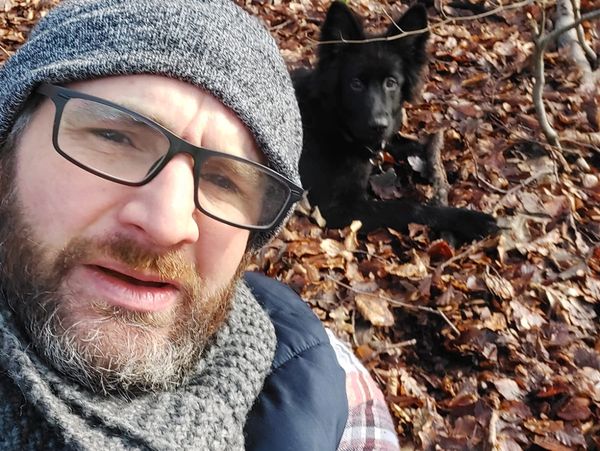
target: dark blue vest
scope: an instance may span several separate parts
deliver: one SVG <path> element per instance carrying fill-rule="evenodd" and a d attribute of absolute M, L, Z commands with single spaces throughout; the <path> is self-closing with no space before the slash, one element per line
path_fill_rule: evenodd
<path fill-rule="evenodd" d="M 257 299 L 269 315 L 275 327 L 277 338 L 277 346 L 271 374 L 267 378 L 264 386 L 249 416 L 245 427 L 246 449 L 256 451 L 336 451 L 348 418 L 348 404 L 345 386 L 345 373 L 338 364 L 332 347 L 321 323 L 306 304 L 288 287 L 257 273 L 246 273 L 245 279 Z"/>

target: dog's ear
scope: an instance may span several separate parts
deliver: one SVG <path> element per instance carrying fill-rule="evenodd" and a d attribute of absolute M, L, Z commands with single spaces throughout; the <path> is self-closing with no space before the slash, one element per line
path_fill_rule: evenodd
<path fill-rule="evenodd" d="M 334 1 L 331 5 L 327 13 L 326 18 L 321 28 L 320 41 L 362 40 L 366 38 L 362 26 L 350 8 L 345 3 L 338 1 Z M 319 46 L 319 59 L 331 59 L 345 46 L 341 42 L 338 44 L 323 44 Z"/>
<path fill-rule="evenodd" d="M 332 97 L 337 93 L 336 84 L 338 76 L 338 65 L 340 61 L 340 56 L 347 48 L 354 44 L 347 44 L 342 41 L 355 40 L 364 40 L 365 36 L 362 25 L 357 17 L 347 5 L 341 1 L 333 1 L 328 10 L 320 31 L 320 42 L 332 42 L 330 43 L 323 43 L 318 46 L 317 53 L 317 70 L 319 82 L 314 84 L 316 95 L 321 100 Z M 336 101 L 332 99 L 331 104 L 335 104 Z"/>
<path fill-rule="evenodd" d="M 413 99 L 418 89 L 422 71 L 427 61 L 427 55 L 426 46 L 429 35 L 429 31 L 412 34 L 389 42 L 403 58 L 407 62 L 406 71 L 406 80 L 403 88 L 405 99 L 409 101 Z M 411 7 L 394 23 L 387 30 L 386 36 L 390 37 L 399 35 L 404 32 L 408 32 L 427 29 L 428 25 L 426 8 L 421 4 L 416 4 Z"/>
<path fill-rule="evenodd" d="M 331 5 L 327 13 L 326 18 L 321 28 L 320 41 L 326 41 L 357 40 L 365 39 L 363 28 L 350 8 L 345 3 L 338 1 L 334 1 Z"/>
<path fill-rule="evenodd" d="M 410 32 L 420 30 L 427 30 L 428 25 L 427 18 L 427 12 L 425 8 L 422 4 L 416 4 L 411 7 L 394 23 L 388 29 L 386 35 L 389 37 L 398 35 L 404 32 Z M 402 46 L 405 50 L 409 49 L 416 53 L 423 52 L 429 35 L 428 31 L 411 35 L 398 39 L 398 44 Z"/>

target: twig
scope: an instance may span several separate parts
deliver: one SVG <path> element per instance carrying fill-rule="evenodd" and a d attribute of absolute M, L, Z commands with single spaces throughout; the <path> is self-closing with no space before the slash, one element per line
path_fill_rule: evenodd
<path fill-rule="evenodd" d="M 367 362 L 372 360 L 376 357 L 383 353 L 390 353 L 390 351 L 398 350 L 407 347 L 416 345 L 417 341 L 416 339 L 412 339 L 396 343 L 374 342 L 368 344 L 373 350 L 373 352 L 369 354 L 366 360 Z"/>
<path fill-rule="evenodd" d="M 346 39 L 322 41 L 318 41 L 310 39 L 314 44 L 324 45 L 329 44 L 363 44 L 373 42 L 391 41 L 413 35 L 421 34 L 430 31 L 458 22 L 481 19 L 496 14 L 500 12 L 524 7 L 534 3 L 534 0 L 525 0 L 509 5 L 502 5 L 483 13 L 464 17 L 450 17 L 420 30 L 403 31 L 402 33 L 391 36 L 387 36 L 358 40 L 346 40 Z"/>
<path fill-rule="evenodd" d="M 532 97 L 533 101 L 541 128 L 549 143 L 554 146 L 561 148 L 557 132 L 550 124 L 543 100 L 542 94 L 545 83 L 544 53 L 548 40 L 545 45 L 542 40 L 535 39 L 534 65 L 533 72 L 535 81 L 532 93 Z"/>
<path fill-rule="evenodd" d="M 474 165 L 476 179 L 484 184 L 489 188 L 497 192 L 502 194 L 506 193 L 506 190 L 499 188 L 498 188 L 486 180 L 481 175 L 479 171 L 479 166 L 476 155 L 475 154 L 472 148 L 469 145 L 469 150 L 471 154 Z"/>
<path fill-rule="evenodd" d="M 352 332 L 353 330 L 352 337 L 353 343 L 355 348 L 357 348 L 359 346 L 358 339 L 357 341 L 355 330 L 356 332 L 356 323 L 355 312 L 353 309 L 351 317 Z"/>
<path fill-rule="evenodd" d="M 0 49 L 3 53 L 9 57 L 11 56 L 11 53 L 7 51 L 4 47 L 5 46 L 0 45 Z"/>
<path fill-rule="evenodd" d="M 496 239 L 493 237 L 488 239 L 477 241 L 471 244 L 466 250 L 443 262 L 437 267 L 436 266 L 436 271 L 441 272 L 442 271 L 451 264 L 467 256 L 475 251 L 485 247 L 493 240 Z"/>
<path fill-rule="evenodd" d="M 392 306 L 405 308 L 409 310 L 415 310 L 422 311 L 440 316 L 451 328 L 456 334 L 460 335 L 460 331 L 458 329 L 441 310 L 428 307 L 410 304 L 402 301 L 395 300 L 386 296 L 376 294 L 354 288 L 349 285 L 339 281 L 329 275 L 325 275 L 325 277 L 331 280 L 335 283 L 355 293 L 369 296 L 385 300 Z"/>
<path fill-rule="evenodd" d="M 438 5 L 435 5 L 435 9 L 440 13 L 444 20 L 448 20 L 450 18 L 446 12 L 446 11 L 442 2 L 441 0 L 439 3 L 439 8 L 437 7 Z"/>
<path fill-rule="evenodd" d="M 523 1 L 508 5 L 501 5 L 495 8 L 482 13 L 470 16 L 460 17 L 450 17 L 445 21 L 435 24 L 432 28 L 439 28 L 445 25 L 450 22 L 457 22 L 462 21 L 475 20 L 483 18 L 494 15 L 500 12 L 509 10 L 516 9 L 527 6 L 535 2 L 532 0 L 525 0 Z"/>
<path fill-rule="evenodd" d="M 499 449 L 498 443 L 497 432 L 497 425 L 499 418 L 498 412 L 496 409 L 492 409 L 492 414 L 490 418 L 488 430 L 488 441 L 489 449 L 494 451 Z"/>
<path fill-rule="evenodd" d="M 547 0 L 542 0 L 542 10 L 541 15 L 542 13 L 541 21 L 541 25 L 540 36 L 544 34 L 545 34 L 546 29 L 547 17 L 546 12 L 547 4 Z"/>
<path fill-rule="evenodd" d="M 502 198 L 498 200 L 498 201 L 494 206 L 492 210 L 494 212 L 505 202 L 508 197 L 516 192 L 521 190 L 534 181 L 544 176 L 553 174 L 553 171 L 549 170 L 542 170 L 532 175 L 523 181 L 518 185 L 508 190 Z"/>
<path fill-rule="evenodd" d="M 576 139 L 571 138 L 567 136 L 562 139 L 563 142 L 571 143 L 580 146 L 584 147 L 591 151 L 596 153 L 600 153 L 599 146 L 592 144 L 580 141 Z M 600 137 L 600 134 L 596 135 Z"/>
<path fill-rule="evenodd" d="M 393 24 L 399 31 L 403 31 L 386 9 L 387 8 L 382 8 L 383 13 Z"/>
<path fill-rule="evenodd" d="M 371 343 L 371 347 L 375 350 L 379 352 L 386 352 L 390 350 L 402 348 L 415 345 L 417 342 L 417 340 L 413 338 L 414 339 L 406 340 L 401 342 L 395 343 L 379 342 Z"/>
<path fill-rule="evenodd" d="M 292 23 L 293 23 L 293 19 L 289 19 L 277 25 L 270 27 L 268 31 L 273 32 L 285 27 L 286 26 Z"/>
<path fill-rule="evenodd" d="M 533 86 L 533 91 L 531 94 L 539 122 L 543 132 L 551 146 L 558 148 L 558 155 L 551 148 L 550 152 L 553 157 L 559 161 L 566 172 L 570 172 L 569 165 L 561 153 L 562 147 L 558 138 L 558 133 L 550 123 L 542 95 L 546 81 L 546 77 L 544 73 L 544 53 L 549 41 L 544 39 L 553 33 L 549 33 L 543 39 L 535 38 L 535 51 L 533 55 L 533 76 L 535 79 Z M 554 174 L 557 180 L 559 179 L 557 167 L 554 167 Z"/>
<path fill-rule="evenodd" d="M 359 249 L 356 249 L 350 252 L 357 254 L 363 254 L 371 258 L 373 258 L 385 263 L 388 263 L 388 260 L 376 254 L 371 253 L 367 251 Z"/>

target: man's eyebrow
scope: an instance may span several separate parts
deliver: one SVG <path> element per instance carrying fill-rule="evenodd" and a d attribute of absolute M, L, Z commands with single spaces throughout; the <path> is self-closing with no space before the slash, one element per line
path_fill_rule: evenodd
<path fill-rule="evenodd" d="M 100 106 L 95 104 L 82 103 L 84 104 L 75 104 L 72 108 L 76 113 L 76 119 L 85 118 L 99 118 L 111 120 L 116 119 L 122 120 L 126 119 L 133 124 L 140 123 L 132 117 L 131 114 L 111 107 L 110 109 L 104 105 Z"/>
<path fill-rule="evenodd" d="M 126 101 L 119 101 L 118 105 L 128 109 L 149 119 L 154 122 L 155 122 L 168 130 L 173 133 L 176 128 L 175 123 L 151 111 L 146 111 L 143 104 L 135 102 L 124 100 Z"/>

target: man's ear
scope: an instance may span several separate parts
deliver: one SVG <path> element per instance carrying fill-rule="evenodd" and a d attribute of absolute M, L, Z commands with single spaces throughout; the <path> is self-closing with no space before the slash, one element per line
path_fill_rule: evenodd
<path fill-rule="evenodd" d="M 345 3 L 338 1 L 334 1 L 331 5 L 328 11 L 324 22 L 321 28 L 320 41 L 362 40 L 366 38 L 362 26 L 352 11 Z M 319 59 L 329 59 L 335 56 L 345 45 L 344 44 L 324 44 L 319 46 Z"/>

